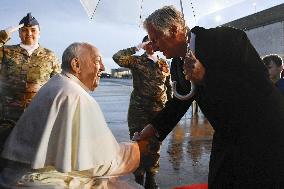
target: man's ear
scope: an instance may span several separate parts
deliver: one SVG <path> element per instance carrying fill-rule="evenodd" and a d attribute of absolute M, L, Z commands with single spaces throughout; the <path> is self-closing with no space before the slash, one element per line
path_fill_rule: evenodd
<path fill-rule="evenodd" d="M 76 73 L 80 73 L 80 64 L 78 58 L 73 58 L 71 61 L 71 66 L 72 70 Z"/>
<path fill-rule="evenodd" d="M 170 30 L 169 28 L 170 35 L 171 37 L 175 37 L 177 35 L 178 31 L 178 27 L 175 25 L 171 25 Z"/>

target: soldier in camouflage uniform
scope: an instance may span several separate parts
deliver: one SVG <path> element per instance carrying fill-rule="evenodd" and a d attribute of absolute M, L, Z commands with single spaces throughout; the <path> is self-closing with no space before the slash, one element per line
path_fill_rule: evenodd
<path fill-rule="evenodd" d="M 151 42 L 149 41 L 148 36 L 145 36 L 141 44 L 136 47 L 133 47 L 118 51 L 117 53 L 113 55 L 113 59 L 119 66 L 128 68 L 131 70 L 133 77 L 133 90 L 131 94 L 130 102 L 128 112 L 128 125 L 130 134 L 130 138 L 132 138 L 135 132 L 140 132 L 149 121 L 164 107 L 167 100 L 172 97 L 172 91 L 170 81 L 169 67 L 165 60 L 158 58 L 156 54 L 154 54 Z M 141 161 L 140 166 L 134 173 L 136 182 L 145 186 L 146 189 L 151 188 L 158 188 L 158 187 L 155 181 L 155 176 L 159 168 L 160 147 L 161 143 L 153 137 L 148 142 L 146 153 L 141 154 Z M 140 56 L 135 56 L 134 54 L 141 49 L 142 48 L 147 52 Z M 144 178 L 146 172 L 146 179 L 144 185 Z"/>
<path fill-rule="evenodd" d="M 17 45 L 4 45 L 9 39 L 12 32 L 16 30 L 9 28 L 0 31 L 0 105 L 0 119 L 5 122 L 16 122 L 42 85 L 45 84 L 52 75 L 60 72 L 59 61 L 53 52 L 40 46 L 38 42 L 40 30 L 37 20 L 28 13 L 20 22 L 21 27 L 19 31 L 19 35 L 21 40 L 21 43 Z"/>

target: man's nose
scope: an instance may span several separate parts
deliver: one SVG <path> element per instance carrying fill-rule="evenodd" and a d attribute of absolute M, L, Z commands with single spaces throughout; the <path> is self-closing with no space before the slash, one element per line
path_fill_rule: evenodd
<path fill-rule="evenodd" d="M 31 30 L 27 30 L 27 35 L 32 35 L 32 31 Z"/>
<path fill-rule="evenodd" d="M 105 71 L 105 67 L 102 61 L 100 64 L 100 69 L 98 70 L 102 71 Z"/>

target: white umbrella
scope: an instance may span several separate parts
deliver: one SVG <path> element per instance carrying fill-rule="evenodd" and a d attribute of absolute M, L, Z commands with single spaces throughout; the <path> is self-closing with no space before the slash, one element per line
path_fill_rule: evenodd
<path fill-rule="evenodd" d="M 117 23 L 135 24 L 135 25 L 139 26 L 142 20 L 155 10 L 165 5 L 173 5 L 179 9 L 180 9 L 180 0 L 80 0 L 89 18 L 98 21 L 107 21 Z M 248 4 L 253 10 L 254 8 L 252 2 L 256 2 L 259 7 L 263 0 L 214 0 L 210 1 L 206 0 L 183 0 L 183 5 L 185 17 L 187 24 L 191 27 L 195 26 L 199 19 L 209 14 L 232 6 L 238 4 Z M 242 10 L 242 12 L 246 12 L 246 10 Z M 234 11 L 231 10 L 232 15 Z M 141 9 L 141 4 L 142 6 L 142 12 Z"/>
<path fill-rule="evenodd" d="M 81 3 L 85 10 L 87 14 L 90 19 L 93 19 L 95 15 L 96 10 L 97 11 L 100 4 L 101 0 L 80 0 Z M 185 95 L 182 95 L 177 92 L 176 87 L 176 81 L 173 81 L 173 90 L 174 96 L 181 100 L 186 100 L 192 98 L 194 94 L 195 87 L 193 82 L 191 82 L 192 89 L 189 94 Z M 143 20 L 143 0 L 140 0 L 140 6 L 134 6 L 136 11 L 138 7 L 139 9 L 140 7 L 140 11 L 137 11 L 141 14 L 139 16 L 140 22 L 140 26 Z M 184 16 L 184 8 L 182 0 L 179 1 L 179 6 Z M 196 19 L 195 11 L 193 5 L 192 1 L 191 4 L 191 10 L 192 8 L 193 19 Z M 114 2 L 112 0 L 112 7 Z M 128 5 L 127 8 L 132 7 Z M 153 6 L 149 7 L 152 8 L 153 8 Z M 108 1 L 106 0 L 105 0 L 106 2 Z"/>
<path fill-rule="evenodd" d="M 239 18 L 240 15 L 247 16 L 239 13 L 240 10 L 237 10 L 237 7 L 244 7 L 245 6 L 251 9 L 250 14 L 256 12 L 256 6 L 266 5 L 262 7 L 267 7 L 267 1 L 261 0 L 214 0 L 212 1 L 202 0 L 197 1 L 191 0 L 125 0 L 80 0 L 81 3 L 86 11 L 89 18 L 101 22 L 110 22 L 127 24 L 140 26 L 145 17 L 146 17 L 155 10 L 165 5 L 173 5 L 184 12 L 184 17 L 186 22 L 188 26 L 192 27 L 196 25 L 199 19 L 205 18 L 211 22 L 209 25 L 214 26 L 222 24 L 227 19 L 221 16 L 222 13 L 231 19 Z M 185 100 L 191 98 L 194 94 L 194 85 L 192 82 L 192 90 L 189 94 L 184 96 L 177 93 L 175 89 L 175 82 L 173 82 L 174 95 L 181 100 Z M 271 5 L 275 4 L 279 4 L 281 0 L 271 0 Z M 242 10 L 240 11 L 249 13 L 249 10 L 245 11 Z M 234 14 L 236 18 L 230 16 Z M 226 10 L 226 7 L 230 7 L 231 8 Z"/>

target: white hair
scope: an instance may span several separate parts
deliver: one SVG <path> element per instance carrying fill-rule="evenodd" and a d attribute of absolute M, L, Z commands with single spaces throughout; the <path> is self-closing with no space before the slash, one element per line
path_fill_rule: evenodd
<path fill-rule="evenodd" d="M 155 11 L 150 15 L 146 18 L 143 24 L 146 31 L 151 24 L 156 30 L 163 32 L 165 35 L 169 35 L 169 30 L 172 25 L 184 25 L 184 19 L 182 13 L 179 11 L 173 6 L 165 6 Z"/>
<path fill-rule="evenodd" d="M 73 58 L 79 58 L 81 54 L 83 49 L 87 47 L 93 47 L 90 44 L 82 42 L 75 42 L 73 43 L 67 47 L 63 53 L 62 58 L 62 62 L 61 66 L 62 70 L 66 71 L 70 71 L 71 69 L 71 62 Z"/>

